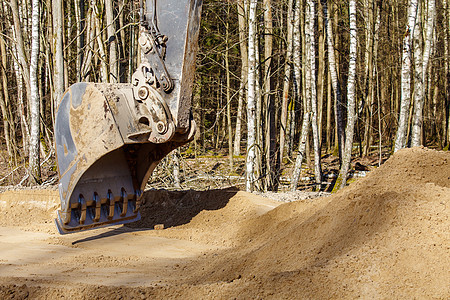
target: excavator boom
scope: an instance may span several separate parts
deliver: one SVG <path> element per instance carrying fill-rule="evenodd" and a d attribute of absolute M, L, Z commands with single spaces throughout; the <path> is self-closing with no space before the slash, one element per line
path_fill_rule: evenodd
<path fill-rule="evenodd" d="M 139 208 L 143 190 L 155 167 L 172 150 L 185 144 L 193 138 L 196 126 L 191 116 L 190 109 L 199 31 L 202 0 L 147 0 L 144 4 L 141 0 L 139 46 L 143 55 L 142 61 L 133 75 L 131 84 L 90 83 L 82 82 L 72 85 L 64 94 L 57 111 L 55 125 L 55 138 L 61 205 L 55 221 L 59 232 L 63 234 L 103 226 L 133 222 L 140 219 Z"/>

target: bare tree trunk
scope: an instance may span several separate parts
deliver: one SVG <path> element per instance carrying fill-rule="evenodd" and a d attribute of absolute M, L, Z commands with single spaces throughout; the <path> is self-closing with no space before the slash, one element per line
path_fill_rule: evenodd
<path fill-rule="evenodd" d="M 14 68 L 17 84 L 17 98 L 18 114 L 21 122 L 22 144 L 23 150 L 24 156 L 29 154 L 28 153 L 29 131 L 29 127 L 28 127 L 25 109 L 24 100 L 23 78 L 21 72 L 19 64 L 17 60 L 13 60 Z M 17 47 L 14 47 L 13 50 L 17 55 Z"/>
<path fill-rule="evenodd" d="M 21 21 L 19 17 L 19 9 L 17 0 L 11 0 L 10 4 L 12 12 L 14 25 L 14 30 L 16 42 L 16 47 L 20 65 L 20 71 L 22 75 L 26 90 L 27 94 L 27 99 L 30 99 L 31 91 L 29 73 L 30 75 L 29 64 L 29 60 L 26 54 L 24 40 L 22 31 L 21 26 Z"/>
<path fill-rule="evenodd" d="M 300 103 L 301 95 L 301 82 L 302 74 L 301 47 L 300 14 L 302 13 L 300 0 L 295 0 L 294 13 L 294 19 L 293 42 L 293 58 L 294 78 L 293 82 L 294 86 L 294 92 L 296 101 Z M 294 131 L 289 134 L 294 135 Z"/>
<path fill-rule="evenodd" d="M 86 33 L 85 32 L 86 27 L 85 14 L 85 0 L 75 0 L 76 24 L 77 22 L 77 81 L 82 81 L 83 77 L 82 70 L 84 57 L 85 37 Z"/>
<path fill-rule="evenodd" d="M 256 162 L 255 175 L 257 179 L 255 182 L 255 189 L 259 190 L 263 190 L 263 181 L 261 180 L 263 172 L 263 167 L 265 162 L 264 149 L 263 150 L 264 141 L 263 130 L 264 132 L 263 119 L 263 96 L 261 83 L 260 78 L 261 80 L 260 47 L 259 48 L 260 37 L 258 31 L 258 26 L 257 17 L 256 17 L 255 22 L 255 30 L 256 34 L 255 41 L 255 89 L 256 115 L 256 122 L 255 126 L 256 138 L 256 143 L 257 147 L 255 149 Z M 256 16 L 258 15 L 256 11 Z"/>
<path fill-rule="evenodd" d="M 100 63 L 101 67 L 100 68 L 100 72 L 101 76 L 100 81 L 106 83 L 109 79 L 107 65 L 106 61 L 107 59 L 106 53 L 103 42 L 102 38 L 100 20 L 101 15 L 99 13 L 96 4 L 94 0 L 91 0 L 91 7 L 93 10 L 93 15 L 92 15 L 95 27 L 95 33 L 98 46 Z"/>
<path fill-rule="evenodd" d="M 415 73 L 415 83 L 416 83 L 414 103 L 415 105 L 413 119 L 412 139 L 411 141 L 413 147 L 423 144 L 422 138 L 424 95 L 424 87 L 426 80 L 426 74 L 431 53 L 435 15 L 435 0 L 428 0 L 427 19 L 426 30 L 425 45 L 423 51 L 419 45 L 421 39 L 419 29 L 415 40 L 417 44 L 415 46 L 415 64 L 416 68 Z"/>
<path fill-rule="evenodd" d="M 65 86 L 65 70 L 63 52 L 63 11 L 62 0 L 52 0 L 53 31 L 54 58 L 53 77 L 54 96 L 53 103 L 54 107 L 57 108 L 64 92 Z"/>
<path fill-rule="evenodd" d="M 332 95 L 331 78 L 331 74 L 329 69 L 328 68 L 327 77 L 327 111 L 326 132 L 326 139 L 327 151 L 331 151 L 332 149 L 332 138 L 333 134 L 332 127 Z"/>
<path fill-rule="evenodd" d="M 417 13 L 418 19 L 415 26 L 413 35 L 414 39 L 413 44 L 414 48 L 414 104 L 413 109 L 411 115 L 411 146 L 418 146 L 421 144 L 422 120 L 424 97 L 423 67 L 422 26 L 422 19 L 420 15 L 422 12 L 422 6 L 420 2 L 417 8 Z"/>
<path fill-rule="evenodd" d="M 300 26 L 301 0 L 294 0 L 293 7 L 293 20 L 292 43 L 292 56 L 293 78 L 293 91 L 294 99 L 288 105 L 288 116 L 287 139 L 287 147 L 288 157 L 291 157 L 293 152 L 296 121 L 296 117 L 295 110 L 296 104 L 300 103 L 301 96 L 301 86 L 300 88 L 302 74 L 301 73 L 301 45 L 300 36 L 301 38 Z"/>
<path fill-rule="evenodd" d="M 116 28 L 114 20 L 114 9 L 113 0 L 105 0 L 105 4 L 107 33 L 108 37 L 107 40 L 109 47 L 109 82 L 114 83 L 118 82 L 118 75 L 119 77 L 118 68 L 117 49 L 116 32 Z"/>
<path fill-rule="evenodd" d="M 408 22 L 406 26 L 406 31 L 403 42 L 402 62 L 401 83 L 401 100 L 397 133 L 396 134 L 395 146 L 394 150 L 395 152 L 405 147 L 406 143 L 407 129 L 409 113 L 411 102 L 411 78 L 410 74 L 411 70 L 412 43 L 415 25 L 416 24 L 417 6 L 417 0 L 411 0 L 408 10 Z"/>
<path fill-rule="evenodd" d="M 349 5 L 350 33 L 349 71 L 347 91 L 347 118 L 346 137 L 342 163 L 339 175 L 334 188 L 341 188 L 345 187 L 350 166 L 353 145 L 354 127 L 356 119 L 355 105 L 356 103 L 356 71 L 357 49 L 357 38 L 356 15 L 356 0 L 350 0 Z"/>
<path fill-rule="evenodd" d="M 226 29 L 225 39 L 226 49 L 225 53 L 226 79 L 226 90 L 227 104 L 226 102 L 227 108 L 227 118 L 228 140 L 228 153 L 230 166 L 230 170 L 234 169 L 233 168 L 233 133 L 232 129 L 231 110 L 231 97 L 230 93 L 231 85 L 230 77 L 229 54 L 229 20 L 227 20 L 225 25 Z M 230 5 L 228 5 L 227 13 L 229 16 L 230 12 Z M 228 0 L 228 4 L 229 4 L 229 0 Z"/>
<path fill-rule="evenodd" d="M 314 55 L 311 57 L 312 42 L 311 21 L 314 17 L 311 14 L 310 6 L 312 1 L 308 0 L 306 5 L 305 28 L 305 48 L 308 52 L 304 56 L 305 60 L 304 67 L 305 81 L 304 79 L 305 92 L 303 114 L 303 119 L 300 140 L 299 145 L 299 149 L 296 160 L 291 181 L 291 190 L 294 191 L 297 189 L 302 167 L 302 163 L 304 159 L 309 135 L 309 131 L 311 120 L 312 84 L 312 65 L 313 65 L 312 61 L 315 61 Z M 299 36 L 296 40 L 295 35 L 299 33 L 296 27 L 294 30 L 294 50 L 297 42 L 299 42 Z M 301 13 L 299 0 L 297 1 L 296 12 L 296 17 Z M 295 68 L 297 68 L 296 64 Z"/>
<path fill-rule="evenodd" d="M 365 111 L 366 117 L 364 127 L 364 143 L 363 156 L 368 156 L 372 142 L 372 131 L 373 109 L 374 105 L 373 84 L 373 41 L 372 37 L 373 27 L 373 8 L 374 4 L 372 0 L 365 0 L 364 3 L 365 34 L 364 68 L 363 89 L 364 87 L 364 98 L 358 111 L 358 114 Z"/>
<path fill-rule="evenodd" d="M 238 16 L 239 28 L 239 40 L 241 56 L 241 78 L 238 102 L 238 106 L 236 123 L 234 145 L 234 155 L 239 156 L 241 152 L 241 139 L 242 115 L 245 92 L 247 84 L 248 64 L 247 37 L 246 14 L 247 8 L 246 10 L 247 1 L 239 0 L 237 3 Z"/>
<path fill-rule="evenodd" d="M 0 37 L 0 50 L 1 58 L 0 73 L 1 77 L 0 94 L 0 104 L 3 117 L 3 124 L 4 128 L 5 141 L 7 148 L 8 154 L 11 160 L 15 160 L 14 140 L 15 139 L 14 132 L 14 126 L 10 109 L 9 97 L 7 81 L 6 68 L 7 67 L 6 62 L 6 49 L 3 37 Z"/>
<path fill-rule="evenodd" d="M 3 121 L 3 128 L 5 143 L 7 148 L 7 152 L 11 160 L 12 160 L 14 156 L 13 151 L 11 144 L 11 140 L 9 132 L 10 132 L 9 123 L 9 116 L 4 96 L 4 86 L 0 84 L 0 107 L 2 115 Z M 4 74 L 1 74 L 2 79 L 3 78 Z"/>
<path fill-rule="evenodd" d="M 248 36 L 249 38 L 248 55 L 249 70 L 248 75 L 248 85 L 247 108 L 247 149 L 246 172 L 247 176 L 246 183 L 246 190 L 250 192 L 254 191 L 255 185 L 255 175 L 254 177 L 256 159 L 255 150 L 256 145 L 255 134 L 255 127 L 256 109 L 255 105 L 256 91 L 256 51 L 255 47 L 256 41 L 256 14 L 257 0 L 250 0 L 249 17 L 249 23 Z"/>
<path fill-rule="evenodd" d="M 293 0 L 289 0 L 288 3 L 287 28 L 287 39 L 285 65 L 283 81 L 283 90 L 282 109 L 280 118 L 281 120 L 281 124 L 279 140 L 280 147 L 279 151 L 279 161 L 281 165 L 283 162 L 284 150 L 286 139 L 287 128 L 288 124 L 287 123 L 289 98 L 289 90 L 291 74 L 292 55 L 293 41 L 293 26 L 294 22 L 293 17 Z"/>
<path fill-rule="evenodd" d="M 32 32 L 31 49 L 30 72 L 31 100 L 30 104 L 31 116 L 30 149 L 29 156 L 30 182 L 34 183 L 40 183 L 41 179 L 40 164 L 40 101 L 38 83 L 38 76 L 37 71 L 38 67 L 40 39 L 39 30 L 40 13 L 39 0 L 32 0 Z"/>
<path fill-rule="evenodd" d="M 327 7 L 327 3 L 325 1 L 324 5 L 325 25 L 327 32 L 328 57 L 329 69 L 331 74 L 331 78 L 332 86 L 335 98 L 335 116 L 337 131 L 337 141 L 340 161 L 342 158 L 342 148 L 344 144 L 343 120 L 341 92 L 337 72 L 335 54 L 334 50 L 333 41 L 333 35 L 332 26 Z"/>
<path fill-rule="evenodd" d="M 265 106 L 265 153 L 266 157 L 265 180 L 265 190 L 272 190 L 276 189 L 276 159 L 277 159 L 275 150 L 276 146 L 275 108 L 274 107 L 274 97 L 272 94 L 272 70 L 273 38 L 272 1 L 270 0 L 264 0 L 264 13 L 265 55 L 264 73 L 265 85 L 264 84 L 265 92 L 264 98 Z"/>
<path fill-rule="evenodd" d="M 309 36 L 309 49 L 310 73 L 311 71 L 310 80 L 310 101 L 312 117 L 311 120 L 313 136 L 314 150 L 314 162 L 315 178 L 316 184 L 319 184 L 319 188 L 322 181 L 321 156 L 320 153 L 320 144 L 318 126 L 318 112 L 317 105 L 316 80 L 315 55 L 315 5 L 314 1 L 310 0 L 309 1 L 306 9 L 310 9 L 309 18 L 309 30 L 308 28 Z"/>
<path fill-rule="evenodd" d="M 82 77 L 82 81 L 90 81 L 90 74 L 92 66 L 93 52 L 94 48 L 95 36 L 95 23 L 94 19 L 96 18 L 91 8 L 90 7 L 90 11 L 88 13 L 88 18 L 86 22 L 87 26 L 87 32 L 86 36 L 88 37 L 87 49 L 83 56 L 84 58 L 83 63 L 81 68 L 82 72 L 81 71 Z"/>
<path fill-rule="evenodd" d="M 322 141 L 323 131 L 322 129 L 323 125 L 323 116 L 324 96 L 325 62 L 325 41 L 324 37 L 325 33 L 324 28 L 324 22 L 323 9 L 322 5 L 320 1 L 317 2 L 318 7 L 317 11 L 318 15 L 317 20 L 318 18 L 318 63 L 317 86 L 317 92 L 318 114 L 318 129 L 319 141 L 322 145 Z"/>

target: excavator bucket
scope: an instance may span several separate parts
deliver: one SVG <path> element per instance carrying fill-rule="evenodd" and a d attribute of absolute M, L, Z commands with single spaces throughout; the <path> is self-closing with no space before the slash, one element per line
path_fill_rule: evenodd
<path fill-rule="evenodd" d="M 157 164 L 172 150 L 185 144 L 193 138 L 196 126 L 191 116 L 190 107 L 202 1 L 198 0 L 166 0 L 163 5 L 158 5 L 156 0 L 148 0 L 141 12 L 141 26 L 139 44 L 145 56 L 132 78 L 132 84 L 77 83 L 71 86 L 64 94 L 57 111 L 55 126 L 55 138 L 61 208 L 57 213 L 56 224 L 60 234 L 69 233 L 108 225 L 129 223 L 140 219 L 139 209 L 141 196 L 147 182 Z"/>

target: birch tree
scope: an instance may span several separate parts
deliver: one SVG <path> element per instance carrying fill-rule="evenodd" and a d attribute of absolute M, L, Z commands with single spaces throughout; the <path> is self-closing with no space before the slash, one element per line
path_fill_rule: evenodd
<path fill-rule="evenodd" d="M 272 89 L 273 41 L 273 33 L 272 0 L 264 0 L 264 33 L 265 51 L 264 55 L 265 59 L 264 64 L 264 83 L 265 133 L 265 159 L 266 163 L 265 168 L 265 179 L 264 190 L 273 190 L 277 188 L 276 171 L 276 154 L 275 150 L 276 146 L 276 134 L 275 117 L 274 98 Z"/>
<path fill-rule="evenodd" d="M 100 81 L 105 83 L 109 82 L 108 70 L 106 61 L 107 59 L 106 53 L 104 45 L 102 38 L 101 18 L 101 14 L 100 14 L 96 5 L 95 0 L 91 0 L 92 15 L 93 23 L 95 27 L 95 33 L 98 49 L 98 58 L 100 61 Z M 108 1 L 110 0 L 105 0 Z"/>
<path fill-rule="evenodd" d="M 23 78 L 23 82 L 25 83 L 26 92 L 27 99 L 30 99 L 31 92 L 30 81 L 29 74 L 30 76 L 29 63 L 29 58 L 28 58 L 25 50 L 24 37 L 23 37 L 21 21 L 19 14 L 19 9 L 17 0 L 11 0 L 10 4 L 13 17 L 13 28 L 15 40 L 16 41 L 15 45 L 17 52 L 18 59 L 20 66 L 20 72 Z"/>
<path fill-rule="evenodd" d="M 357 49 L 357 38 L 356 15 L 356 0 L 349 0 L 350 39 L 349 62 L 349 73 L 347 85 L 347 117 L 346 136 L 341 169 L 334 189 L 345 187 L 350 166 L 353 144 L 354 129 L 356 118 L 356 113 L 355 109 L 356 103 L 356 71 Z"/>
<path fill-rule="evenodd" d="M 249 65 L 248 78 L 247 114 L 247 148 L 246 171 L 246 190 L 250 192 L 254 191 L 255 185 L 255 175 L 254 177 L 256 158 L 255 149 L 256 141 L 255 136 L 256 130 L 255 126 L 256 112 L 255 97 L 256 99 L 256 51 L 255 47 L 256 37 L 256 16 L 257 0 L 250 0 L 249 15 L 249 22 L 248 35 L 249 39 L 248 50 L 248 61 Z"/>
<path fill-rule="evenodd" d="M 311 67 L 312 65 L 311 60 L 315 61 L 314 54 L 312 58 L 310 52 L 313 33 L 314 27 L 310 25 L 314 16 L 311 16 L 311 12 L 310 7 L 313 2 L 308 0 L 305 18 L 305 49 L 308 49 L 308 55 L 305 55 L 306 61 L 304 65 L 305 67 L 305 98 L 303 112 L 303 117 L 299 147 L 291 181 L 291 190 L 295 191 L 297 188 L 301 173 L 302 163 L 305 156 L 307 141 L 309 134 L 309 130 L 311 119 L 311 94 L 312 71 Z M 299 0 L 297 1 L 296 12 L 296 17 L 301 13 Z M 294 29 L 294 36 L 299 33 L 299 29 Z M 294 38 L 294 44 L 301 39 L 297 38 Z M 300 76 L 298 68 L 296 75 Z M 297 64 L 300 65 L 299 59 L 297 59 Z M 301 80 L 297 79 L 298 83 Z M 296 64 L 295 68 L 297 68 Z"/>
<path fill-rule="evenodd" d="M 283 161 L 284 151 L 286 139 L 287 128 L 288 106 L 290 101 L 289 94 L 289 89 L 291 80 L 291 76 L 292 68 L 291 70 L 292 60 L 293 38 L 294 22 L 293 15 L 293 0 L 289 0 L 288 3 L 287 21 L 286 22 L 287 26 L 286 47 L 286 52 L 284 73 L 283 80 L 283 87 L 281 113 L 280 120 L 281 118 L 281 124 L 279 136 L 279 157 L 280 165 Z"/>
<path fill-rule="evenodd" d="M 40 104 L 37 69 L 38 69 L 40 38 L 39 29 L 40 13 L 39 0 L 32 0 L 32 28 L 31 49 L 30 72 L 30 83 L 31 91 L 30 100 L 31 120 L 30 143 L 29 161 L 30 175 L 31 183 L 39 183 L 41 179 L 40 164 Z"/>
<path fill-rule="evenodd" d="M 63 42 L 63 13 L 62 0 L 53 0 L 52 3 L 53 30 L 53 46 L 54 56 L 53 77 L 53 81 L 54 95 L 53 99 L 55 108 L 58 106 L 64 92 L 65 86 L 65 69 L 64 65 Z"/>
<path fill-rule="evenodd" d="M 118 82 L 118 67 L 117 50 L 116 31 L 114 19 L 114 9 L 113 0 L 105 0 L 106 23 L 108 39 L 107 39 L 109 47 L 109 82 L 114 83 Z"/>
<path fill-rule="evenodd" d="M 421 33 L 419 29 L 414 33 L 415 39 L 415 87 L 414 108 L 411 144 L 414 148 L 422 144 L 423 111 L 424 101 L 424 88 L 426 81 L 426 76 L 431 52 L 435 17 L 435 0 L 428 0 L 426 17 L 427 15 L 426 32 L 425 43 L 423 51 L 421 45 Z"/>
<path fill-rule="evenodd" d="M 311 77 L 310 78 L 310 97 L 312 118 L 311 119 L 311 123 L 313 135 L 314 151 L 314 160 L 315 180 L 316 184 L 321 184 L 322 180 L 321 160 L 320 153 L 320 145 L 318 125 L 317 90 L 316 92 L 316 71 L 315 50 L 316 46 L 315 41 L 315 1 L 308 1 L 308 7 L 310 11 L 309 15 L 310 19 L 309 26 L 309 56 Z"/>
<path fill-rule="evenodd" d="M 292 48 L 293 52 L 292 54 L 293 76 L 293 90 L 294 98 L 288 107 L 288 116 L 287 141 L 288 155 L 290 156 L 293 150 L 294 145 L 295 127 L 296 120 L 295 109 L 296 103 L 299 103 L 301 98 L 301 80 L 302 76 L 301 67 L 302 69 L 301 60 L 301 43 L 300 20 L 302 9 L 302 1 L 298 0 L 294 0 L 293 15 L 293 27 Z M 292 189 L 292 183 L 291 186 Z"/>
<path fill-rule="evenodd" d="M 411 102 L 411 75 L 410 77 L 411 69 L 412 44 L 418 6 L 417 0 L 411 0 L 408 9 L 408 18 L 403 43 L 402 60 L 401 83 L 401 100 L 398 125 L 396 136 L 394 152 L 399 151 L 398 150 L 406 147 L 406 137 L 408 121 L 409 110 Z"/>

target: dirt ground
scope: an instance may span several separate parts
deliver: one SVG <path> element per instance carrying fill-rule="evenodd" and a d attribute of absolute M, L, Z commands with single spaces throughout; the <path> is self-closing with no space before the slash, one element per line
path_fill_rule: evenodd
<path fill-rule="evenodd" d="M 196 192 L 146 191 L 141 221 L 127 226 L 118 226 L 62 236 L 57 234 L 53 221 L 59 200 L 55 190 L 33 190 L 7 191 L 0 194 L 0 299 L 57 299 L 145 299 L 149 298 L 282 299 L 450 299 L 450 153 L 418 148 L 399 151 L 379 168 L 331 196 L 285 203 L 231 189 Z M 165 230 L 152 230 L 156 224 L 164 224 Z"/>

